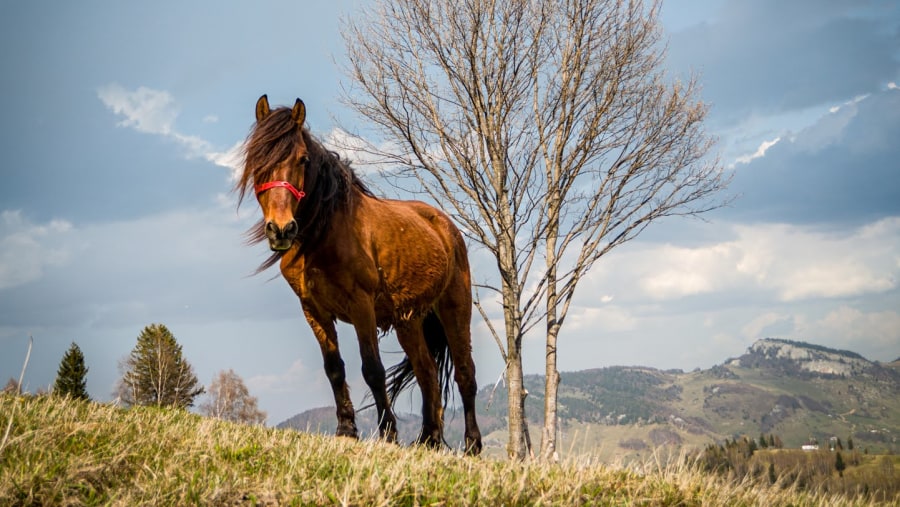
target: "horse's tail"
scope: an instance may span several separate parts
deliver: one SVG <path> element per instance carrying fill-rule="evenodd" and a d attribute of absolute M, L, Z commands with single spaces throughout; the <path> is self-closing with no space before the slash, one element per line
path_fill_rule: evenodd
<path fill-rule="evenodd" d="M 453 366 L 450 355 L 448 341 L 444 328 L 434 311 L 430 311 L 423 320 L 423 332 L 427 347 L 436 364 L 441 396 L 442 396 L 446 407 L 452 395 L 451 380 L 453 373 Z M 392 405 L 399 395 L 415 382 L 415 378 L 411 361 L 408 356 L 387 371 L 387 388 L 389 399 Z"/>

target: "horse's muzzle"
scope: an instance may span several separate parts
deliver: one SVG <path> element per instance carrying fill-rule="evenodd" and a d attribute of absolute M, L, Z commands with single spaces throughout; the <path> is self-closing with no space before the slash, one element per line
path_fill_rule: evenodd
<path fill-rule="evenodd" d="M 284 251 L 290 248 L 299 231 L 297 221 L 292 219 L 282 227 L 277 224 L 273 221 L 270 221 L 265 224 L 265 234 L 269 241 L 270 249 L 274 251 Z"/>

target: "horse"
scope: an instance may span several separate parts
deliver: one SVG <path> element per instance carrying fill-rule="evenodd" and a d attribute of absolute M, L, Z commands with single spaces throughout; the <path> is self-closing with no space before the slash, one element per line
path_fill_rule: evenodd
<path fill-rule="evenodd" d="M 472 298 L 469 262 L 463 236 L 447 215 L 424 202 L 377 198 L 344 160 L 321 144 L 305 126 L 306 106 L 299 98 L 292 107 L 270 108 L 266 94 L 256 102 L 255 121 L 244 147 L 245 165 L 236 185 L 240 203 L 252 189 L 264 215 L 248 232 L 251 244 L 266 240 L 273 254 L 257 269 L 257 273 L 279 262 L 281 274 L 299 298 L 301 309 L 319 344 L 336 405 L 337 436 L 359 438 L 335 326 L 337 319 L 352 325 L 356 332 L 364 377 L 376 406 L 380 438 L 397 443 L 397 423 L 392 407 L 400 392 L 417 382 L 422 398 L 422 429 L 414 443 L 436 448 L 443 444 L 443 397 L 449 397 L 451 374 L 457 384 L 465 416 L 465 453 L 477 456 L 483 447 L 475 413 L 476 382 L 470 331 Z M 380 357 L 378 336 L 393 329 L 406 357 L 386 372 Z"/>

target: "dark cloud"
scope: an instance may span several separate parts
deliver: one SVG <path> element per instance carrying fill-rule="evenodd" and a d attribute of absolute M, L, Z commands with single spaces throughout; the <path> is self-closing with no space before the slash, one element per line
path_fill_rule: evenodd
<path fill-rule="evenodd" d="M 791 1 L 768 0 L 749 2 L 730 0 L 724 3 L 711 21 L 671 34 L 669 53 L 669 65 L 678 72 L 693 69 L 701 72 L 704 99 L 714 105 L 713 113 L 718 119 L 733 123 L 750 111 L 768 114 L 842 101 L 870 91 L 900 77 L 900 5 L 893 2 L 864 2 L 848 0 L 813 0 Z"/>
<path fill-rule="evenodd" d="M 731 189 L 742 197 L 724 214 L 744 220 L 798 223 L 858 223 L 900 214 L 900 143 L 900 90 L 885 90 L 853 103 L 847 104 L 820 119 L 817 123 L 794 135 L 785 136 L 762 156 L 746 164 L 738 164 Z"/>

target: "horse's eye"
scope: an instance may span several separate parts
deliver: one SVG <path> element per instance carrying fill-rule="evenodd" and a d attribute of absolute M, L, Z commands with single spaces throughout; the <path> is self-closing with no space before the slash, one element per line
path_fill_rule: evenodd
<path fill-rule="evenodd" d="M 309 160 L 309 159 L 308 155 L 304 155 L 300 157 L 299 162 L 298 160 L 299 165 L 304 165 L 308 164 Z"/>

